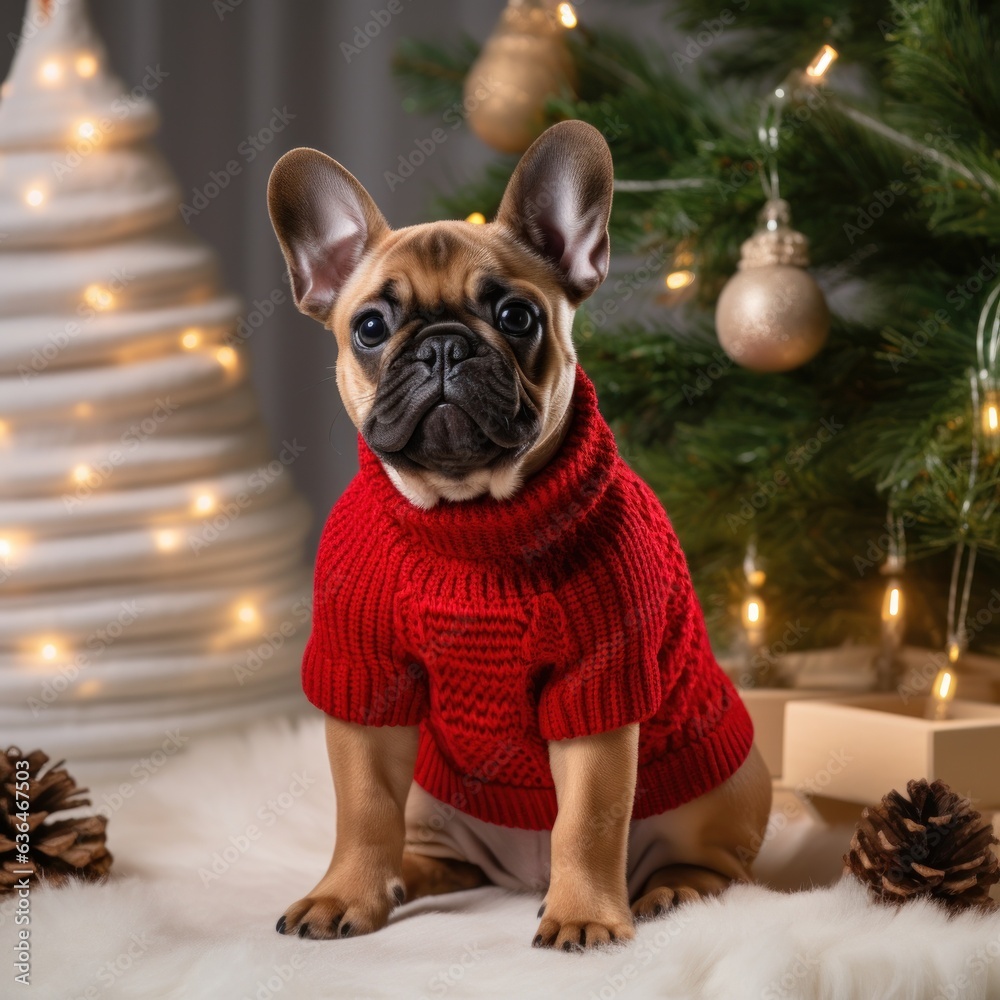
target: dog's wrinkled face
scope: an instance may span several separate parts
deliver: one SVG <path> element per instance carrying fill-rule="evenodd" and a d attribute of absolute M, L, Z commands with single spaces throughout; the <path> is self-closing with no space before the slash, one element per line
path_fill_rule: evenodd
<path fill-rule="evenodd" d="M 513 175 L 494 223 L 441 222 L 392 231 L 360 183 L 338 163 L 315 150 L 295 149 L 277 162 L 269 186 L 270 215 L 287 261 L 297 306 L 332 329 L 338 341 L 337 381 L 347 412 L 400 490 L 416 505 L 430 508 L 441 499 L 462 500 L 488 493 L 500 499 L 514 494 L 524 478 L 544 465 L 561 443 L 576 375 L 571 326 L 575 306 L 598 286 L 607 273 L 612 173 L 610 154 L 600 133 L 582 122 L 566 122 L 549 129 L 527 152 Z"/>

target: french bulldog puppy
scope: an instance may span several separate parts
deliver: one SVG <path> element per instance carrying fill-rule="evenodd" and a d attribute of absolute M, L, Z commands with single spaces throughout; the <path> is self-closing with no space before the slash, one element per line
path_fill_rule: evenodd
<path fill-rule="evenodd" d="M 268 210 L 288 266 L 296 306 L 332 331 L 338 343 L 337 382 L 345 409 L 360 432 L 361 473 L 331 513 L 318 558 L 313 633 L 302 670 L 307 696 L 326 712 L 327 743 L 337 802 L 335 850 L 328 871 L 310 893 L 287 908 L 276 929 L 316 939 L 375 932 L 403 900 L 487 884 L 545 891 L 535 946 L 576 950 L 632 938 L 636 921 L 748 878 L 769 816 L 771 787 L 743 705 L 713 659 L 684 559 L 661 506 L 621 459 L 576 357 L 570 330 L 575 310 L 607 277 L 613 172 L 610 151 L 598 130 L 573 120 L 551 127 L 519 161 L 493 223 L 442 222 L 392 230 L 364 188 L 344 167 L 318 151 L 298 148 L 281 157 L 270 178 Z"/>

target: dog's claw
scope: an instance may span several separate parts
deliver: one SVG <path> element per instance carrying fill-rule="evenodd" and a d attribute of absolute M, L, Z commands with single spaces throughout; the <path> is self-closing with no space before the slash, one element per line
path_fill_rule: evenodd
<path fill-rule="evenodd" d="M 278 920 L 275 928 L 278 934 L 285 934 L 286 923 L 286 919 L 283 914 Z"/>
<path fill-rule="evenodd" d="M 541 933 L 537 934 L 532 943 L 532 946 L 537 948 L 541 945 L 543 938 Z"/>
<path fill-rule="evenodd" d="M 402 886 L 398 885 L 393 888 L 393 896 L 397 905 L 402 905 L 405 899 L 405 890 Z"/>
<path fill-rule="evenodd" d="M 308 937 L 309 929 L 309 923 L 303 923 L 298 929 L 298 935 L 300 938 L 304 938 Z"/>
<path fill-rule="evenodd" d="M 543 902 L 540 907 L 537 913 L 537 918 L 540 919 L 544 914 L 547 905 Z"/>
<path fill-rule="evenodd" d="M 352 925 L 348 922 L 340 925 L 339 932 L 339 937 L 344 938 L 350 937 L 353 930 Z"/>

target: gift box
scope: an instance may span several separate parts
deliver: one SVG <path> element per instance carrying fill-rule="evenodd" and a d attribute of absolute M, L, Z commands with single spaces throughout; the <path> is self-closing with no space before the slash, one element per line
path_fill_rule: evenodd
<path fill-rule="evenodd" d="M 894 693 L 821 700 L 789 701 L 786 706 L 782 772 L 784 782 L 805 796 L 876 805 L 890 789 L 905 789 L 907 781 L 916 778 L 941 779 L 956 791 L 969 796 L 979 808 L 1000 808 L 1000 769 L 994 765 L 1000 758 L 1000 706 L 956 699 L 949 704 L 947 719 L 928 718 L 929 698 L 902 699 Z"/>

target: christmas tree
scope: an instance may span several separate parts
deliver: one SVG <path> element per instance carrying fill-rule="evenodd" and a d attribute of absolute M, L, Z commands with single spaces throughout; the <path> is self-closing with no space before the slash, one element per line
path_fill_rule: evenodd
<path fill-rule="evenodd" d="M 607 293 L 620 304 L 650 273 L 659 285 L 660 305 L 652 320 L 622 323 L 606 304 L 578 313 L 577 346 L 626 457 L 657 490 L 679 532 L 719 651 L 755 623 L 762 648 L 811 648 L 873 642 L 906 620 L 906 642 L 958 654 L 1000 648 L 997 390 L 993 311 L 985 308 L 981 356 L 977 357 L 977 325 L 1000 276 L 1000 76 L 1000 6 L 980 0 L 863 3 L 859 0 L 764 0 L 723 10 L 706 0 L 660 4 L 682 40 L 669 52 L 586 19 L 600 12 L 582 7 L 580 27 L 562 33 L 574 66 L 540 109 L 540 123 L 579 117 L 605 132 L 615 159 L 616 191 L 611 233 L 613 254 L 634 253 L 642 263 Z M 822 350 L 822 299 L 812 316 L 818 326 L 790 361 L 774 340 L 757 360 L 732 342 L 731 325 L 745 321 L 745 302 L 715 310 L 770 196 L 791 206 L 791 230 L 769 216 L 797 255 L 808 237 L 811 271 L 829 302 L 832 326 Z M 414 111 L 464 107 L 475 128 L 478 115 L 465 81 L 483 80 L 475 42 L 458 38 L 448 44 L 407 43 L 396 59 Z M 494 211 L 514 159 L 505 156 L 476 184 L 440 200 L 442 216 Z M 791 308 L 778 290 L 764 310 L 779 329 Z M 516 55 L 491 63 L 491 80 L 516 71 Z M 574 19 L 568 5 L 537 5 L 570 28 Z"/>
<path fill-rule="evenodd" d="M 302 452 L 293 440 L 272 459 L 239 347 L 249 329 L 237 299 L 220 288 L 216 256 L 177 220 L 180 192 L 169 168 L 150 142 L 160 119 L 144 88 L 129 89 L 113 74 L 82 0 L 30 1 L 15 62 L 0 92 L 0 513 L 0 728 L 9 742 L 79 758 L 157 750 L 171 755 L 196 734 L 299 706 L 298 663 L 310 618 L 309 577 L 302 550 L 310 515 L 291 487 L 289 467 Z"/>

